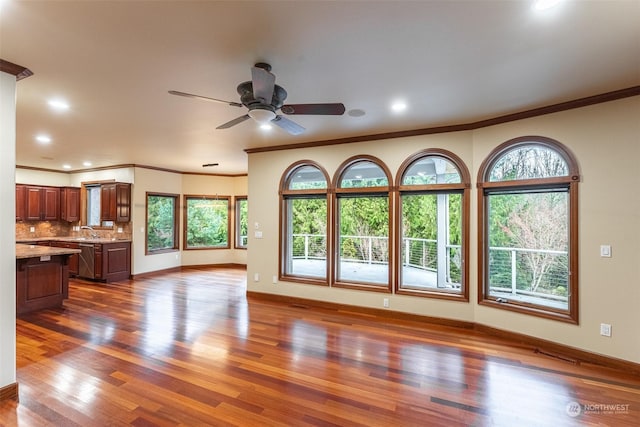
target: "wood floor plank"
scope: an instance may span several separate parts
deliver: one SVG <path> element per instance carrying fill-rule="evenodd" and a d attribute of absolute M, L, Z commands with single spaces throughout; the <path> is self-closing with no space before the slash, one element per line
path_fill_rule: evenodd
<path fill-rule="evenodd" d="M 71 279 L 70 296 L 61 309 L 39 311 L 17 318 L 17 372 L 21 402 L 0 402 L 0 427 L 29 426 L 421 426 L 636 426 L 640 415 L 640 378 L 620 371 L 558 359 L 523 344 L 468 329 L 381 317 L 367 313 L 246 299 L 246 271 L 228 268 L 196 268 L 149 277 L 107 284 Z M 579 404 L 580 415 L 566 411 L 573 402 Z"/>

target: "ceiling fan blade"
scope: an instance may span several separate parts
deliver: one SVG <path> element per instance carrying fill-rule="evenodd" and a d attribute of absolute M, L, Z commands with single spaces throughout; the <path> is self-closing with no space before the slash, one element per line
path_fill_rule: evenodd
<path fill-rule="evenodd" d="M 282 113 L 290 115 L 295 114 L 301 115 L 305 114 L 310 115 L 343 115 L 346 109 L 342 103 L 323 103 L 321 104 L 293 104 L 283 105 L 281 108 Z"/>
<path fill-rule="evenodd" d="M 279 115 L 270 122 L 276 125 L 283 129 L 292 135 L 298 135 L 302 134 L 305 130 L 305 128 L 298 124 L 282 116 Z"/>
<path fill-rule="evenodd" d="M 254 66 L 251 70 L 252 74 L 252 79 L 253 95 L 254 99 L 258 100 L 262 99 L 265 104 L 271 104 L 273 96 L 275 81 L 275 75 L 269 72 L 268 70 Z"/>
<path fill-rule="evenodd" d="M 171 90 L 167 92 L 173 95 L 176 95 L 191 98 L 199 99 L 208 101 L 212 102 L 223 103 L 231 106 L 238 107 L 242 107 L 242 104 L 235 102 L 216 99 L 214 98 L 206 97 L 178 91 Z"/>
<path fill-rule="evenodd" d="M 250 117 L 246 114 L 244 115 L 236 118 L 217 127 L 216 129 L 226 129 L 248 120 Z"/>

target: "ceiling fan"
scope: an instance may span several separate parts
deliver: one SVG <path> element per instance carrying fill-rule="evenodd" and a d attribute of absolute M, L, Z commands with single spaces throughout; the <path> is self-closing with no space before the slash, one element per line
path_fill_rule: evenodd
<path fill-rule="evenodd" d="M 188 93 L 170 90 L 170 94 L 226 104 L 235 107 L 246 107 L 249 111 L 245 114 L 219 126 L 215 129 L 227 129 L 251 118 L 261 124 L 272 123 L 293 135 L 298 135 L 304 132 L 305 128 L 277 113 L 278 110 L 287 115 L 342 115 L 346 111 L 343 103 L 283 104 L 287 96 L 285 89 L 275 83 L 275 75 L 271 73 L 271 65 L 264 63 L 257 63 L 251 68 L 252 80 L 241 83 L 237 86 L 237 91 L 240 96 L 240 102 L 227 101 Z"/>

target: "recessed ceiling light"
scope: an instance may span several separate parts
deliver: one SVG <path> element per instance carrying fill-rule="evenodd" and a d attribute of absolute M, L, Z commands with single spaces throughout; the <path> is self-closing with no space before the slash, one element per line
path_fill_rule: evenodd
<path fill-rule="evenodd" d="M 82 165 L 87 167 L 92 165 L 93 164 L 89 161 L 85 161 L 82 163 L 84 164 Z"/>
<path fill-rule="evenodd" d="M 46 144 L 50 143 L 52 141 L 50 137 L 46 135 L 42 134 L 36 136 L 36 140 L 41 143 Z"/>
<path fill-rule="evenodd" d="M 533 5 L 534 10 L 546 10 L 554 7 L 560 4 L 563 0 L 536 0 Z"/>
<path fill-rule="evenodd" d="M 64 100 L 60 99 L 52 99 L 48 101 L 48 105 L 52 108 L 58 111 L 65 111 L 69 109 L 70 107 L 68 103 Z"/>
<path fill-rule="evenodd" d="M 71 165 L 65 164 L 63 166 L 64 169 L 71 169 Z"/>
<path fill-rule="evenodd" d="M 401 112 L 407 109 L 407 105 L 405 102 L 401 101 L 395 101 L 391 106 L 392 111 L 397 112 Z"/>

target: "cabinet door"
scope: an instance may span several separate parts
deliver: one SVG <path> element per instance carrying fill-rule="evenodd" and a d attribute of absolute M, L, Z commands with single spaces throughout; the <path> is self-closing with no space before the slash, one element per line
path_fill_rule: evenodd
<path fill-rule="evenodd" d="M 57 187 L 43 187 L 41 191 L 42 191 L 42 201 L 43 199 L 41 217 L 44 220 L 54 221 L 60 219 L 60 189 Z"/>
<path fill-rule="evenodd" d="M 60 191 L 60 219 L 69 222 L 75 222 L 80 220 L 80 188 L 72 187 L 63 187 Z"/>
<path fill-rule="evenodd" d="M 41 206 L 42 202 L 41 193 L 41 188 L 34 186 L 26 186 L 25 191 L 26 206 L 25 209 L 26 212 L 25 217 L 26 220 L 41 220 L 41 213 L 42 209 Z"/>
<path fill-rule="evenodd" d="M 26 186 L 18 184 L 16 187 L 16 197 L 15 201 L 16 205 L 16 221 L 20 221 L 25 220 L 26 216 Z"/>
<path fill-rule="evenodd" d="M 131 274 L 131 269 L 130 265 L 131 257 L 131 242 L 117 242 L 117 243 L 102 244 L 102 256 L 103 260 L 102 267 L 102 279 L 108 282 L 129 279 Z"/>
<path fill-rule="evenodd" d="M 117 183 L 116 186 L 116 222 L 122 223 L 130 221 L 130 205 L 131 195 L 130 184 L 124 183 Z"/>
<path fill-rule="evenodd" d="M 101 184 L 101 198 L 100 202 L 101 210 L 101 221 L 116 221 L 116 184 L 115 183 L 111 184 Z"/>

